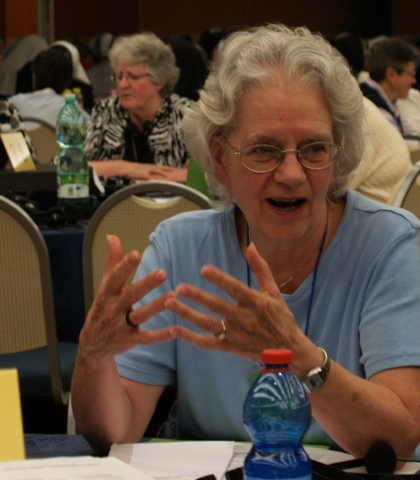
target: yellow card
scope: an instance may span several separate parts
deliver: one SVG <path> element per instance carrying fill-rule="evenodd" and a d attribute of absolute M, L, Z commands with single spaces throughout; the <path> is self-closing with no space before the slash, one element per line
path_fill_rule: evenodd
<path fill-rule="evenodd" d="M 10 162 L 15 172 L 35 170 L 36 168 L 27 144 L 22 133 L 23 132 L 9 132 L 0 134 L 1 139 Z"/>
<path fill-rule="evenodd" d="M 21 404 L 17 369 L 0 369 L 0 461 L 22 460 L 26 458 L 25 449 Z"/>

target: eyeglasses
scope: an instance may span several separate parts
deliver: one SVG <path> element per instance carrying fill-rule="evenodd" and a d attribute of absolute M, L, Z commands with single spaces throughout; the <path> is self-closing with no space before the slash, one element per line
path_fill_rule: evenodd
<path fill-rule="evenodd" d="M 399 75 L 400 75 L 404 72 L 406 73 L 414 78 L 418 77 L 417 76 L 417 74 L 416 70 L 410 70 L 403 68 L 399 66 L 396 66 L 391 68 L 393 68 L 396 70 Z"/>
<path fill-rule="evenodd" d="M 401 70 L 405 72 L 414 78 L 416 78 L 416 71 L 412 71 L 407 69 L 403 69 Z"/>
<path fill-rule="evenodd" d="M 125 77 L 129 83 L 135 83 L 139 80 L 144 77 L 151 76 L 151 74 L 149 73 L 145 73 L 138 75 L 134 75 L 129 72 L 128 71 L 125 75 L 123 74 L 118 74 L 118 76 L 115 74 L 111 74 L 110 78 L 111 80 L 112 81 L 117 83 L 123 81 L 121 80 Z"/>
<path fill-rule="evenodd" d="M 341 145 L 337 145 L 327 142 L 316 142 L 305 145 L 297 150 L 292 149 L 282 150 L 275 146 L 262 144 L 246 147 L 242 152 L 233 147 L 226 139 L 224 139 L 233 151 L 235 155 L 241 158 L 242 165 L 249 170 L 256 173 L 267 173 L 275 170 L 283 160 L 286 153 L 291 152 L 295 153 L 297 159 L 303 167 L 312 170 L 321 170 L 326 168 L 333 164 L 337 159 L 339 150 L 343 148 Z"/>

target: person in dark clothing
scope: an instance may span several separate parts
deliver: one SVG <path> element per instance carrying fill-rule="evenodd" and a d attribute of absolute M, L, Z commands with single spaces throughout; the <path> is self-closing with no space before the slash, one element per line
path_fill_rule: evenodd
<path fill-rule="evenodd" d="M 204 84 L 207 74 L 207 69 L 201 53 L 194 43 L 185 39 L 170 37 L 161 38 L 166 44 L 170 45 L 175 55 L 177 67 L 180 69 L 180 76 L 178 81 L 175 86 L 174 92 L 180 96 L 189 98 L 195 101 L 199 99 L 198 91 Z"/>

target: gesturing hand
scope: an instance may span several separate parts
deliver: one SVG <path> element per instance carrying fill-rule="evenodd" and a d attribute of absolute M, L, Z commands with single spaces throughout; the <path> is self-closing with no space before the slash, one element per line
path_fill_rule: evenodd
<path fill-rule="evenodd" d="M 173 292 L 168 292 L 130 313 L 132 305 L 152 290 L 166 281 L 166 274 L 164 270 L 159 269 L 150 273 L 140 280 L 125 288 L 124 287 L 130 275 L 140 265 L 141 257 L 140 252 L 132 251 L 123 257 L 123 250 L 120 240 L 115 235 L 109 235 L 107 239 L 108 255 L 104 276 L 100 285 L 95 299 L 90 309 L 80 336 L 80 345 L 91 354 L 96 354 L 100 356 L 115 355 L 126 351 L 137 344 L 150 344 L 169 340 L 175 337 L 175 332 L 170 328 L 150 331 L 141 329 L 141 324 L 164 309 L 166 301 L 175 296 Z M 127 313 L 134 327 L 129 325 L 126 320 Z"/>
<path fill-rule="evenodd" d="M 207 265 L 202 268 L 202 274 L 205 279 L 216 285 L 237 302 L 232 303 L 220 297 L 188 284 L 179 284 L 176 290 L 177 296 L 187 298 L 191 300 L 224 319 L 225 330 L 224 335 L 220 335 L 223 329 L 220 320 L 211 315 L 200 312 L 186 305 L 174 297 L 169 297 L 165 304 L 168 309 L 205 331 L 214 335 L 196 333 L 180 326 L 173 327 L 177 336 L 202 348 L 227 351 L 238 354 L 252 360 L 259 361 L 261 357 L 261 351 L 266 348 L 291 347 L 294 336 L 300 332 L 292 314 L 285 303 L 272 275 L 267 263 L 261 258 L 253 244 L 247 248 L 247 259 L 251 268 L 255 274 L 261 291 L 254 290 L 228 274 L 213 266 Z"/>

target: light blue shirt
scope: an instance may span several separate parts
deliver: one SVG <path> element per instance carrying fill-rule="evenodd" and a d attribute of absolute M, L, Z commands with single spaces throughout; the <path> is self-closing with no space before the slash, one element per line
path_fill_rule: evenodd
<path fill-rule="evenodd" d="M 15 104 L 18 109 L 20 114 L 23 118 L 28 117 L 34 117 L 44 121 L 54 127 L 56 126 L 58 116 L 65 103 L 64 96 L 58 94 L 51 88 L 46 88 L 44 89 L 28 93 L 21 93 L 11 96 L 10 100 Z M 38 127 L 39 124 L 32 122 L 25 122 L 25 127 L 30 130 Z M 87 112 L 83 110 L 83 114 L 87 123 L 90 120 L 90 116 Z"/>
<path fill-rule="evenodd" d="M 406 366 L 420 366 L 420 223 L 413 215 L 404 210 L 372 201 L 351 190 L 347 196 L 345 212 L 334 237 L 320 261 L 308 327 L 306 323 L 310 293 L 313 281 L 312 273 L 293 295 L 283 295 L 301 330 L 308 328 L 308 337 L 316 344 L 325 348 L 332 359 L 357 376 L 367 378 L 382 370 Z M 157 345 L 136 347 L 116 359 L 120 375 L 140 382 L 159 385 L 178 383 L 178 418 L 180 438 L 250 440 L 243 426 L 242 408 L 249 385 L 248 379 L 257 365 L 236 355 L 199 349 L 179 339 Z M 247 266 L 236 235 L 233 207 L 224 212 L 202 211 L 182 214 L 162 223 L 152 235 L 136 277 L 140 278 L 160 266 L 168 272 L 166 284 L 144 298 L 145 303 L 166 289 L 173 289 L 181 282 L 191 283 L 225 298 L 230 298 L 213 285 L 201 278 L 200 269 L 206 262 L 215 265 L 247 284 Z M 143 327 L 152 329 L 175 324 L 192 326 L 167 310 L 145 323 Z M 331 439 L 314 420 L 305 437 L 305 442 L 335 445 Z M 251 280 L 252 288 L 259 289 L 253 274 Z"/>

